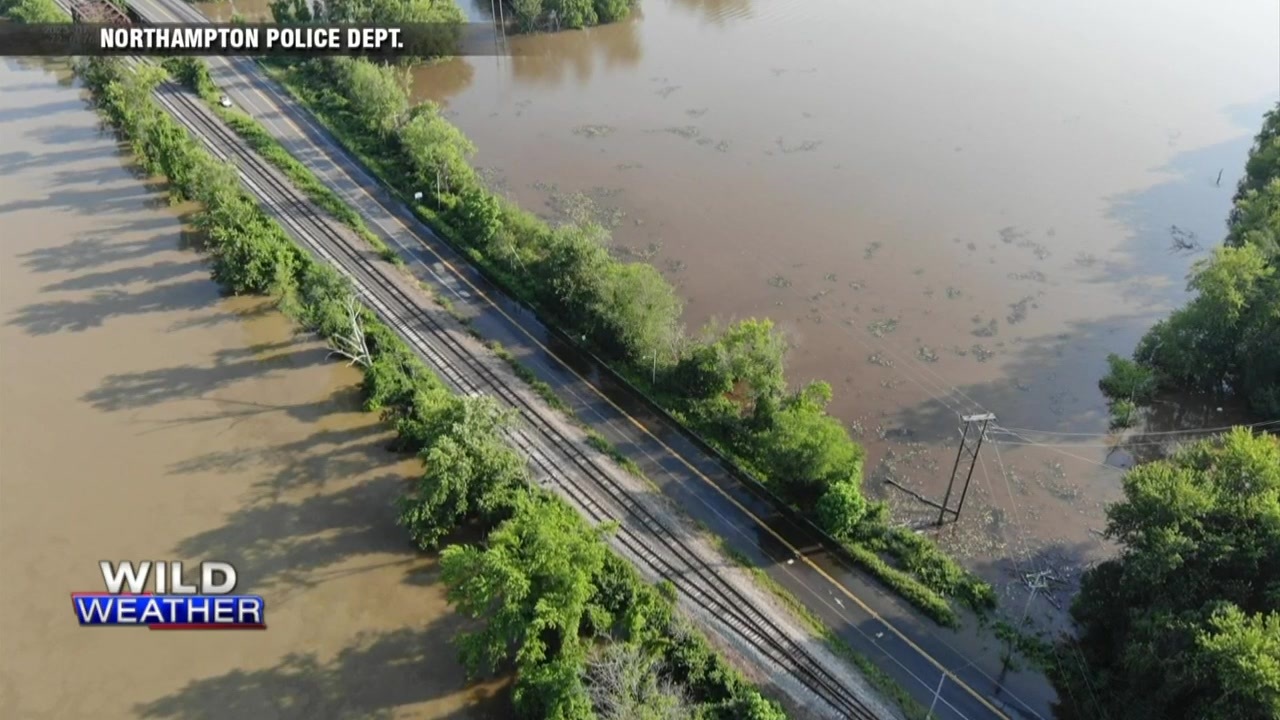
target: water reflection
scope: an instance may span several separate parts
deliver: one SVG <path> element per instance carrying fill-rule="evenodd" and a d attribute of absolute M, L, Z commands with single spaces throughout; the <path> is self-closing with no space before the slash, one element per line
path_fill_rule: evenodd
<path fill-rule="evenodd" d="M 411 97 L 416 101 L 428 98 L 437 102 L 445 102 L 449 98 L 468 89 L 474 78 L 475 70 L 471 62 L 496 62 L 498 58 L 467 58 L 457 57 L 426 65 L 414 67 L 410 71 L 410 87 Z"/>
<path fill-rule="evenodd" d="M 723 25 L 734 20 L 751 16 L 752 12 L 752 5 L 751 0 L 669 0 L 669 2 L 680 9 L 697 15 L 702 19 L 716 25 Z"/>
<path fill-rule="evenodd" d="M 586 85 L 599 65 L 609 70 L 635 66 L 643 56 L 638 24 L 642 21 L 638 11 L 625 21 L 586 30 L 518 37 L 511 40 L 512 54 L 510 58 L 512 76 L 523 84 L 543 86 L 557 86 L 571 79 L 578 85 Z"/>

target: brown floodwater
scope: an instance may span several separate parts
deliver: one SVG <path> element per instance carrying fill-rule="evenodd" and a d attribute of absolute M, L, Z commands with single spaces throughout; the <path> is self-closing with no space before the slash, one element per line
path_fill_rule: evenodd
<path fill-rule="evenodd" d="M 393 518 L 392 500 L 417 471 L 417 464 L 383 450 L 387 438 L 374 417 L 359 411 L 355 371 L 327 360 L 324 347 L 294 338 L 289 323 L 261 300 L 221 298 L 200 257 L 191 251 L 177 210 L 135 174 L 112 137 L 103 133 L 64 68 L 54 71 L 7 60 L 0 69 L 0 214 L 5 219 L 0 259 L 0 553 L 3 656 L 0 703 L 6 717 L 57 720 L 86 717 L 215 719 L 280 718 L 478 718 L 510 716 L 500 684 L 467 685 L 450 639 L 462 624 L 446 604 L 433 561 L 411 551 Z M 241 591 L 264 595 L 268 608 L 266 632 L 208 633 L 78 628 L 67 593 L 102 589 L 98 560 L 225 560 L 239 567 Z"/>
<path fill-rule="evenodd" d="M 773 317 L 790 338 L 793 380 L 826 379 L 835 387 L 833 411 L 869 448 L 869 491 L 900 505 L 898 517 L 920 523 L 937 514 L 882 482 L 886 477 L 940 501 L 954 460 L 959 414 L 984 410 L 1020 434 L 992 433 L 960 523 L 942 539 L 993 579 L 1048 563 L 1068 582 L 1083 563 L 1107 551 L 1098 538 L 1104 505 L 1117 497 L 1120 470 L 1157 440 L 1123 450 L 1109 448 L 1106 407 L 1096 386 L 1109 352 L 1128 353 L 1141 333 L 1185 297 L 1183 275 L 1219 237 L 1252 136 L 1280 91 L 1280 8 L 1274 3 L 1096 2 L 789 0 L 642 0 L 633 19 L 602 28 L 510 39 L 514 57 L 461 57 L 414 70 L 414 96 L 439 102 L 479 148 L 476 160 L 497 189 L 551 220 L 588 216 L 612 224 L 619 253 L 651 261 L 679 286 L 693 329 L 712 318 Z M 1219 426 L 1232 419 L 1231 409 L 1180 405 L 1154 412 L 1148 430 Z M 215 17 L 266 12 L 264 0 L 202 6 Z M 470 17 L 483 20 L 491 3 L 474 0 Z"/>

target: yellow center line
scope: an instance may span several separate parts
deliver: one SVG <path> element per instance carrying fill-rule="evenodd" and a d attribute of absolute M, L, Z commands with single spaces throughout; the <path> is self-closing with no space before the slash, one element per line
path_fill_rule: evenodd
<path fill-rule="evenodd" d="M 982 695 L 963 681 L 854 594 L 848 588 L 805 555 L 753 512 L 734 498 L 711 478 L 700 471 L 681 454 L 672 448 L 616 403 L 525 328 L 486 293 L 475 285 L 460 271 L 428 245 L 389 208 L 371 193 L 360 188 L 362 192 L 388 213 L 393 221 L 421 243 L 451 272 L 530 341 L 557 362 L 645 435 L 650 438 L 753 522 L 790 551 L 812 570 L 827 581 L 870 616 L 882 624 L 893 634 L 1002 720 L 1011 720 Z M 324 152 L 323 148 L 310 141 L 304 131 L 285 112 L 280 112 L 280 118 L 298 133 L 300 137 L 317 150 Z M 247 91 L 256 95 L 270 106 L 272 98 L 249 81 Z M 360 185 L 337 161 L 330 161 L 334 168 L 359 189 Z M 234 74 L 239 75 L 238 69 L 227 59 L 221 59 Z M 172 17 L 167 11 L 163 11 L 166 16 Z"/>

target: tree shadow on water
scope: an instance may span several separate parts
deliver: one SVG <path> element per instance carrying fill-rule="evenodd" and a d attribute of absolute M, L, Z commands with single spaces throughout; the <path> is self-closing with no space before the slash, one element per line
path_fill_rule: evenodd
<path fill-rule="evenodd" d="M 169 283 L 132 293 L 117 289 L 102 290 L 83 300 L 58 300 L 31 304 L 17 310 L 8 324 L 22 327 L 29 335 L 48 335 L 64 331 L 79 332 L 102 326 L 109 320 L 116 317 L 161 312 L 195 311 L 206 307 L 218 298 L 217 290 L 205 276 L 188 281 Z"/>
<path fill-rule="evenodd" d="M 326 350 L 297 346 L 293 341 L 287 340 L 235 348 L 224 348 L 215 352 L 212 364 L 204 366 L 186 365 L 107 376 L 99 387 L 86 393 L 81 399 L 100 411 L 113 411 L 136 409 L 182 399 L 197 398 L 245 379 L 266 377 L 279 370 L 304 367 L 324 362 Z"/>
<path fill-rule="evenodd" d="M 422 559 L 409 552 L 405 533 L 395 525 L 393 500 L 403 490 L 404 477 L 396 473 L 389 473 L 340 490 L 314 494 L 296 501 L 279 500 L 254 502 L 232 513 L 221 527 L 185 538 L 174 548 L 183 558 L 218 558 L 234 564 L 246 588 L 310 588 L 339 576 L 384 567 L 387 562 L 335 574 L 326 570 L 351 559 L 376 554 L 395 554 L 394 563 L 412 567 Z"/>
<path fill-rule="evenodd" d="M 171 720 L 241 720 L 270 718 L 274 720 L 372 719 L 393 717 L 398 708 L 465 693 L 471 706 L 448 717 L 497 718 L 512 716 L 506 692 L 491 687 L 467 687 L 453 661 L 455 650 L 450 641 L 457 628 L 451 617 L 436 620 L 424 628 L 365 634 L 328 661 L 309 653 L 292 653 L 271 667 L 261 670 L 235 671 L 220 676 L 196 680 L 167 696 L 136 706 L 133 711 L 141 718 Z"/>
<path fill-rule="evenodd" d="M 35 272 L 70 272 L 86 270 L 113 263 L 136 260 L 174 247 L 172 237 L 158 235 L 142 240 L 121 241 L 108 233 L 91 237 L 79 238 L 63 245 L 36 248 L 19 256 L 25 267 Z"/>

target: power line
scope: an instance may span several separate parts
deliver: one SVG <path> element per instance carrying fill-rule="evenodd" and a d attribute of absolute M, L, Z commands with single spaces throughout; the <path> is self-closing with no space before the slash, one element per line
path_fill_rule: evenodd
<path fill-rule="evenodd" d="M 1237 427 L 1254 428 L 1280 425 L 1280 418 L 1252 423 L 1244 423 L 1218 427 L 1136 433 L 1128 436 L 1131 437 L 1162 436 L 1190 434 L 1211 434 L 1230 430 Z M 1019 432 L 1036 434 L 1078 437 L 1108 437 L 1111 433 L 1078 433 L 1020 428 L 998 427 L 997 430 L 1009 431 L 1011 435 Z"/>

